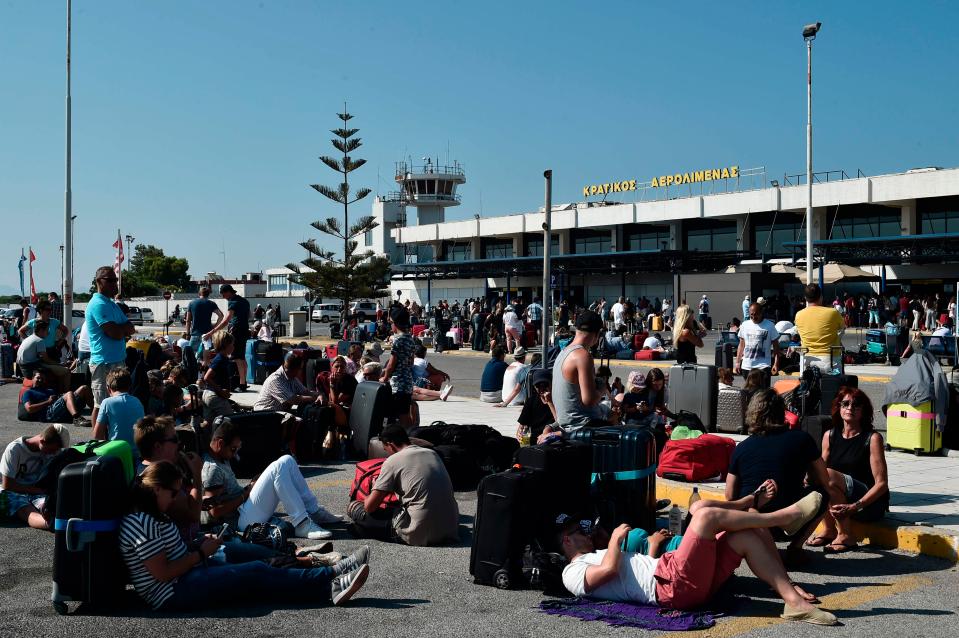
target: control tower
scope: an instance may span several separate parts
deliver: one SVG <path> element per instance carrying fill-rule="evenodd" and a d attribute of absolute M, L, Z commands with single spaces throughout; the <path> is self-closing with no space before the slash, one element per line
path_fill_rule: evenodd
<path fill-rule="evenodd" d="M 395 179 L 400 187 L 399 198 L 403 204 L 415 207 L 417 211 L 417 225 L 440 223 L 445 222 L 445 208 L 459 205 L 462 199 L 456 192 L 457 186 L 466 182 L 465 173 L 462 167 L 455 161 L 450 166 L 443 166 L 433 162 L 430 158 L 423 158 L 423 164 L 414 166 L 411 162 L 396 162 Z"/>

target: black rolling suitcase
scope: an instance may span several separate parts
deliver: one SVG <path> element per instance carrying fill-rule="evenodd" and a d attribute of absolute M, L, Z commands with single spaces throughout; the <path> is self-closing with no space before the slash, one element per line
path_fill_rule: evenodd
<path fill-rule="evenodd" d="M 259 474 L 271 463 L 282 456 L 282 434 L 284 414 L 276 411 L 256 411 L 245 413 L 237 413 L 229 417 L 230 421 L 239 426 L 242 446 L 230 465 L 238 478 L 252 478 Z"/>
<path fill-rule="evenodd" d="M 592 506 L 590 500 L 590 492 L 593 458 L 590 446 L 580 442 L 563 440 L 543 445 L 522 447 L 516 452 L 515 463 L 526 469 L 538 471 L 543 474 L 544 491 L 537 499 L 541 505 L 545 526 L 537 530 L 551 536 L 551 524 L 560 513 L 577 514 L 592 514 Z M 545 547 L 554 544 L 554 538 L 540 538 L 541 542 Z"/>
<path fill-rule="evenodd" d="M 309 405 L 304 407 L 300 414 L 301 420 L 297 426 L 291 445 L 291 452 L 299 464 L 305 464 L 319 462 L 323 457 L 323 443 L 330 426 L 333 422 L 333 409 L 326 406 Z"/>
<path fill-rule="evenodd" d="M 819 382 L 820 388 L 820 400 L 818 414 L 823 415 L 831 415 L 832 404 L 838 393 L 839 389 L 844 386 L 858 388 L 858 376 L 854 375 L 844 375 L 822 375 Z"/>
<path fill-rule="evenodd" d="M 507 471 L 487 476 L 480 482 L 477 492 L 477 506 L 470 558 L 470 571 L 475 583 L 506 589 L 524 584 L 522 573 L 524 550 L 534 535 L 539 516 L 539 509 L 530 505 L 538 502 L 545 490 L 543 484 L 543 473 L 532 470 L 514 468 Z"/>
<path fill-rule="evenodd" d="M 587 443 L 592 447 L 592 498 L 604 527 L 610 531 L 623 522 L 651 533 L 655 530 L 657 449 L 654 431 L 648 428 L 610 426 L 595 428 L 582 428 L 572 433 L 571 440 Z"/>
<path fill-rule="evenodd" d="M 724 367 L 732 370 L 734 367 L 735 345 L 731 343 L 721 341 L 716 344 L 715 359 L 715 365 L 718 369 Z"/>
<path fill-rule="evenodd" d="M 817 448 L 821 449 L 824 433 L 832 427 L 831 415 L 807 415 L 802 418 L 800 424 L 801 429 L 809 434 L 816 442 Z"/>
<path fill-rule="evenodd" d="M 364 381 L 357 385 L 349 417 L 349 426 L 352 433 L 352 445 L 354 454 L 358 458 L 367 459 L 370 440 L 378 435 L 382 430 L 384 421 L 389 415 L 389 409 L 392 396 L 390 386 L 382 383 L 371 381 Z"/>
<path fill-rule="evenodd" d="M 282 346 L 276 343 L 262 340 L 257 340 L 254 345 L 254 384 L 263 384 L 267 377 L 283 364 L 284 352 Z"/>
<path fill-rule="evenodd" d="M 311 358 L 306 360 L 304 371 L 304 384 L 309 391 L 313 392 L 317 390 L 316 383 L 316 377 L 320 372 L 330 372 L 330 360 L 323 358 Z"/>
<path fill-rule="evenodd" d="M 717 367 L 708 365 L 701 365 L 679 364 L 671 367 L 669 377 L 669 410 L 675 414 L 686 411 L 697 415 L 705 426 L 711 431 L 715 428 L 717 420 L 718 391 Z"/>
<path fill-rule="evenodd" d="M 55 610 L 62 615 L 67 612 L 66 601 L 82 602 L 98 608 L 117 604 L 122 599 L 128 577 L 119 548 L 119 528 L 122 517 L 128 512 L 128 486 L 122 462 L 119 457 L 99 456 L 66 466 L 59 474 L 58 489 L 54 526 L 55 536 L 52 601 Z"/>

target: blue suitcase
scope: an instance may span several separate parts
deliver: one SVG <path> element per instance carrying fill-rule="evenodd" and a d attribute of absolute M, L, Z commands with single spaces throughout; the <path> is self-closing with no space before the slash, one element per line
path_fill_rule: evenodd
<path fill-rule="evenodd" d="M 569 439 L 589 444 L 592 448 L 592 497 L 602 525 L 609 531 L 624 522 L 635 528 L 641 528 L 650 533 L 655 532 L 657 448 L 654 431 L 645 427 L 630 427 L 610 426 L 597 428 L 585 427 L 572 433 Z"/>

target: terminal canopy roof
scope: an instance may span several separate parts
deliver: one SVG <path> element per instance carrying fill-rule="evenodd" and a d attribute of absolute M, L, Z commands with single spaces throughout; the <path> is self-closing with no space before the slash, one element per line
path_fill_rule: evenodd
<path fill-rule="evenodd" d="M 747 253 L 737 252 L 698 252 L 653 249 L 647 250 L 601 253 L 556 255 L 551 257 L 551 270 L 571 275 L 616 274 L 629 274 L 655 272 L 685 273 L 694 272 L 716 272 L 747 257 Z M 501 276 L 543 276 L 543 258 L 538 256 L 456 261 L 439 261 L 393 265 L 394 277 L 419 279 L 434 278 L 467 278 Z"/>
<path fill-rule="evenodd" d="M 817 258 L 827 261 L 835 261 L 852 265 L 897 265 L 907 263 L 917 264 L 928 263 L 941 263 L 959 261 L 959 233 L 933 233 L 895 237 L 813 240 L 813 249 Z M 797 253 L 805 250 L 805 241 L 783 243 L 784 246 L 797 249 Z"/>

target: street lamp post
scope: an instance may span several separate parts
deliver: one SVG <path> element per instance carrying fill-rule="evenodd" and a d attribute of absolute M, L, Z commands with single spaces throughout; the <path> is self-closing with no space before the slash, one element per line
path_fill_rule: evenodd
<path fill-rule="evenodd" d="M 128 272 L 130 270 L 131 250 L 131 244 L 135 241 L 135 237 L 129 234 L 126 234 L 125 238 L 127 245 L 127 255 L 126 253 L 127 268 Z"/>
<path fill-rule="evenodd" d="M 807 285 L 813 283 L 813 247 L 812 228 L 813 224 L 812 185 L 813 176 L 812 169 L 812 124 L 811 69 L 812 43 L 821 27 L 821 22 L 806 25 L 803 29 L 803 37 L 807 46 L 807 198 L 806 221 L 806 269 L 807 273 L 806 280 Z"/>
<path fill-rule="evenodd" d="M 551 210 L 552 188 L 552 170 L 546 170 L 544 174 L 545 182 L 545 219 L 542 227 L 544 232 L 543 249 L 543 285 L 542 304 L 543 308 L 542 327 L 542 365 L 544 369 L 548 367 L 547 362 L 547 353 L 549 341 L 549 331 L 552 321 L 552 298 L 550 264 L 551 234 Z"/>
<path fill-rule="evenodd" d="M 64 251 L 65 247 L 62 243 L 59 248 L 61 263 L 61 287 L 60 291 L 61 303 L 63 300 L 63 292 L 64 270 Z"/>
<path fill-rule="evenodd" d="M 64 260 L 68 266 L 62 278 L 62 296 L 64 317 L 66 324 L 72 328 L 73 286 L 73 236 L 71 152 L 72 127 L 71 78 L 71 49 L 72 5 L 71 0 L 67 0 L 66 80 L 65 115 L 65 170 L 64 249 L 65 253 Z"/>

